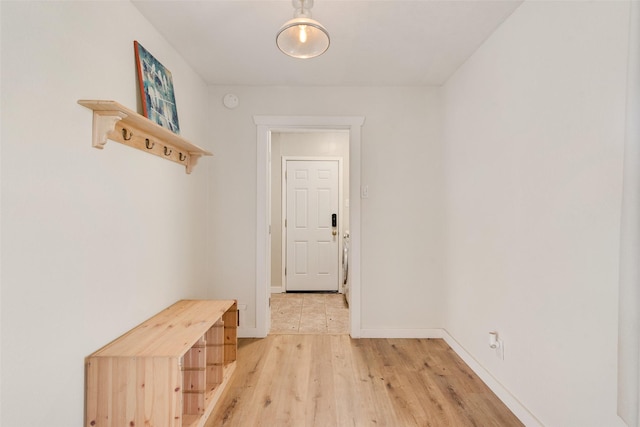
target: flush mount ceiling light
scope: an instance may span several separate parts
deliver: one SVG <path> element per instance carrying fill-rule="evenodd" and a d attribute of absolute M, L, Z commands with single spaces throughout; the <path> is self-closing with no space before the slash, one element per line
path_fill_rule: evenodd
<path fill-rule="evenodd" d="M 295 58 L 306 59 L 316 57 L 322 54 L 328 49 L 330 42 L 329 36 L 327 30 L 318 22 L 311 18 L 311 8 L 313 5 L 313 0 L 291 0 L 295 10 L 294 14 L 294 18 L 286 22 L 279 30 L 276 39 L 276 43 L 279 49 L 285 54 Z"/>

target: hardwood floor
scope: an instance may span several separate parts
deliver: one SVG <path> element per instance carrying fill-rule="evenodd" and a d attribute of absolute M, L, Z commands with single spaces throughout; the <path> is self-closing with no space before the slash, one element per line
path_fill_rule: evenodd
<path fill-rule="evenodd" d="M 294 427 L 391 426 L 398 427 L 421 426 L 451 426 L 458 427 L 519 426 L 523 425 L 450 348 L 442 339 L 352 339 L 347 335 L 271 335 L 264 339 L 239 339 L 237 368 L 232 380 L 206 426 L 253 426 Z"/>

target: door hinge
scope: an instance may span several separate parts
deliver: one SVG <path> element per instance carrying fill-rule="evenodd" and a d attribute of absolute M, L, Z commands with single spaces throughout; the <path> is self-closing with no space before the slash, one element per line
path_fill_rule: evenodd
<path fill-rule="evenodd" d="M 285 267 L 284 274 L 286 277 L 287 275 L 287 267 Z"/>
<path fill-rule="evenodd" d="M 285 217 L 284 223 L 285 229 L 287 226 L 287 220 Z"/>

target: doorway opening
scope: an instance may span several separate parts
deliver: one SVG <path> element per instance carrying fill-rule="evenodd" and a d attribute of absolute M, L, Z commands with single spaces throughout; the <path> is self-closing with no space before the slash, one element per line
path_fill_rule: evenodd
<path fill-rule="evenodd" d="M 348 333 L 349 317 L 347 300 L 348 278 L 341 267 L 342 263 L 343 235 L 349 235 L 349 130 L 325 130 L 303 129 L 271 133 L 271 276 L 270 333 L 302 333 L 325 334 Z"/>
<path fill-rule="evenodd" d="M 272 166 L 278 160 L 273 154 L 272 140 L 275 134 L 310 133 L 348 133 L 348 166 L 349 174 L 348 193 L 357 195 L 348 200 L 348 212 L 341 220 L 348 224 L 348 230 L 344 229 L 337 237 L 340 242 L 340 251 L 343 247 L 342 238 L 347 230 L 350 237 L 348 278 L 349 288 L 349 314 L 348 329 L 352 337 L 360 337 L 360 167 L 361 127 L 364 122 L 364 117 L 306 117 L 254 116 L 257 127 L 257 232 L 256 276 L 256 324 L 255 337 L 265 337 L 271 329 L 271 306 L 272 284 L 281 293 L 286 290 L 281 283 L 274 283 L 272 271 L 273 259 L 272 240 L 276 232 L 273 224 L 271 191 L 272 187 Z"/>

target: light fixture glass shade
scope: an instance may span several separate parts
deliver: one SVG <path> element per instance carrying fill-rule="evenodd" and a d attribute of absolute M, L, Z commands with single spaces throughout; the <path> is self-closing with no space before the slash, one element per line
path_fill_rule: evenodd
<path fill-rule="evenodd" d="M 327 30 L 318 22 L 307 17 L 298 17 L 288 21 L 282 26 L 278 32 L 276 40 L 277 45 L 280 50 L 291 57 L 305 59 L 316 57 L 324 53 L 329 48 L 330 40 Z"/>

